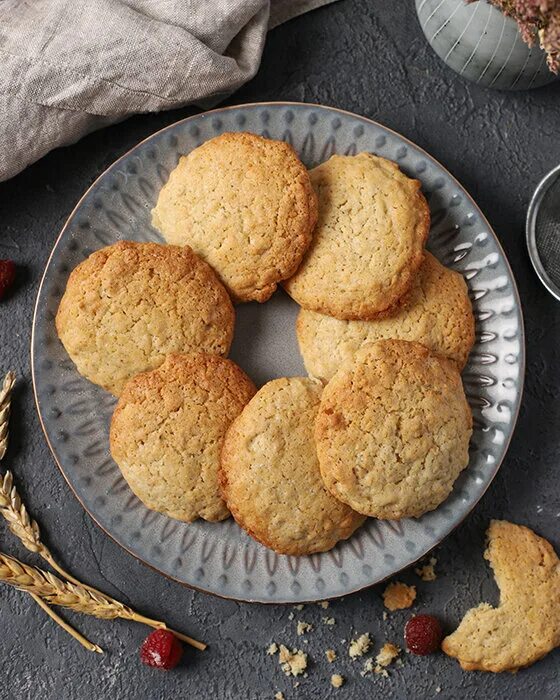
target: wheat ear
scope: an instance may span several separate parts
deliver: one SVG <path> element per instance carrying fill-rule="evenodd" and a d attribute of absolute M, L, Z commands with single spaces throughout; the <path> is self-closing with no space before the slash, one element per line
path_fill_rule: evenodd
<path fill-rule="evenodd" d="M 15 376 L 13 372 L 8 372 L 4 379 L 2 387 L 0 390 L 0 462 L 3 458 L 7 450 L 8 442 L 8 433 L 9 417 L 11 401 L 11 394 L 15 381 Z"/>
<path fill-rule="evenodd" d="M 0 513 L 8 523 L 10 529 L 26 548 L 42 557 L 56 571 L 63 577 L 80 589 L 111 602 L 116 606 L 121 606 L 124 610 L 125 606 L 96 589 L 81 582 L 60 566 L 55 560 L 47 546 L 40 539 L 40 529 L 36 521 L 31 518 L 13 483 L 13 478 L 9 470 L 0 481 Z M 169 629 L 163 622 L 151 619 L 143 616 L 129 608 L 125 608 L 131 612 L 124 618 L 141 622 L 155 628 L 162 628 Z M 206 649 L 207 645 L 179 632 L 170 629 L 173 634 L 186 643 L 202 651 Z M 6 377 L 4 384 L 10 386 L 7 392 L 8 410 L 10 392 L 14 382 L 12 373 L 11 385 Z M 0 417 L 2 414 L 1 403 L 0 405 Z M 0 437 L 2 431 L 0 426 Z"/>
<path fill-rule="evenodd" d="M 7 372 L 0 391 L 0 462 L 7 452 L 9 429 L 9 418 L 11 402 L 11 393 L 16 380 L 13 372 Z M 29 593 L 33 599 L 50 618 L 87 649 L 99 653 L 103 653 L 101 648 L 88 640 L 64 620 L 39 597 L 35 594 Z M 5 497 L 4 486 L 8 486 L 8 493 L 11 489 L 11 475 L 9 471 L 5 478 L 0 480 L 0 509 L 5 517 L 10 514 L 9 500 Z M 34 524 L 30 522 L 24 507 L 22 511 L 24 525 L 33 529 Z M 11 529 L 16 526 L 15 520 L 13 525 L 7 517 Z"/>
<path fill-rule="evenodd" d="M 12 533 L 17 536 L 27 549 L 38 554 L 46 561 L 62 576 L 77 587 L 88 592 L 93 596 L 99 596 L 104 599 L 110 601 L 116 606 L 125 606 L 98 590 L 82 583 L 59 565 L 53 557 L 49 549 L 42 542 L 40 538 L 40 530 L 38 524 L 29 515 L 26 508 L 13 484 L 13 478 L 9 470 L 0 481 L 0 513 L 6 520 Z M 155 628 L 167 628 L 165 623 L 147 618 L 129 609 L 131 613 L 124 619 L 130 619 L 147 624 Z M 207 645 L 183 634 L 170 629 L 176 637 L 200 650 L 204 650 Z"/>
<path fill-rule="evenodd" d="M 64 581 L 53 574 L 33 566 L 27 565 L 12 557 L 0 552 L 0 581 L 7 583 L 17 588 L 41 597 L 45 601 L 51 605 L 56 605 L 104 619 L 112 619 L 119 618 L 143 623 L 155 628 L 168 629 L 164 623 L 141 615 L 129 607 L 108 596 L 68 581 Z M 171 630 L 174 634 L 193 646 L 201 650 L 205 649 L 206 645 Z"/>

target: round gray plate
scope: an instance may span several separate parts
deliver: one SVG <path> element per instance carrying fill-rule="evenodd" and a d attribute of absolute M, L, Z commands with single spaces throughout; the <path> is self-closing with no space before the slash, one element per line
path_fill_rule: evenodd
<path fill-rule="evenodd" d="M 390 130 L 367 119 L 327 107 L 301 104 L 271 103 L 224 108 L 186 119 L 151 136 L 113 164 L 83 196 L 60 234 L 46 268 L 36 304 L 32 342 L 32 369 L 38 412 L 55 459 L 74 492 L 97 523 L 130 553 L 173 579 L 205 591 L 245 601 L 299 602 L 340 596 L 375 583 L 410 565 L 442 540 L 472 509 L 492 480 L 505 455 L 517 417 L 524 375 L 524 339 L 520 303 L 511 270 L 497 239 L 471 198 L 445 169 L 415 145 Z M 421 518 L 395 522 L 370 520 L 350 539 L 327 553 L 304 557 L 280 556 L 251 540 L 234 522 L 185 524 L 147 510 L 131 492 L 109 454 L 108 427 L 115 399 L 80 376 L 55 335 L 54 317 L 70 271 L 93 251 L 120 239 L 161 240 L 150 224 L 150 212 L 161 188 L 180 156 L 225 130 L 247 130 L 290 142 L 309 168 L 337 153 L 349 155 L 368 150 L 398 162 L 404 172 L 421 180 L 433 214 L 429 248 L 445 264 L 461 272 L 469 285 L 477 322 L 477 341 L 462 377 L 475 419 L 469 464 L 444 505 Z M 280 290 L 268 303 L 239 305 L 236 334 L 231 355 L 260 385 L 273 377 L 305 374 L 293 330 L 297 306 Z"/>

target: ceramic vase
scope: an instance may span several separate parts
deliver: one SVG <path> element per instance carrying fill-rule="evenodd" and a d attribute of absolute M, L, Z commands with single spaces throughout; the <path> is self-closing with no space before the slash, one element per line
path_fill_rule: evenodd
<path fill-rule="evenodd" d="M 530 48 L 523 41 L 515 21 L 484 0 L 468 4 L 463 0 L 416 0 L 416 8 L 421 27 L 432 48 L 447 65 L 464 78 L 487 87 L 503 90 L 522 90 L 540 87 L 555 80 L 555 76 L 547 69 L 545 52 L 540 49 L 537 44 Z"/>

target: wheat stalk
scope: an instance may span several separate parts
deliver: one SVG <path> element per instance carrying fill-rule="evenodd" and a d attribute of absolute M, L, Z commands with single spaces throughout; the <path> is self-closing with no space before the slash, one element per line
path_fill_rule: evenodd
<path fill-rule="evenodd" d="M 102 648 L 91 642 L 65 621 L 54 611 L 37 595 L 33 593 L 28 593 L 33 599 L 44 611 L 49 617 L 87 649 L 90 651 L 98 653 L 103 653 Z"/>
<path fill-rule="evenodd" d="M 38 526 L 30 520 L 24 507 L 19 500 L 17 493 L 13 487 L 11 475 L 8 471 L 4 479 L 0 479 L 0 510 L 10 524 L 10 529 L 34 552 L 33 541 L 38 539 Z M 8 372 L 4 379 L 0 393 L 0 462 L 7 452 L 9 429 L 9 418 L 11 403 L 11 393 L 16 380 L 14 372 Z M 76 630 L 67 623 L 38 596 L 33 593 L 29 593 L 38 606 L 56 623 L 87 649 L 102 654 L 102 649 L 88 640 Z M 14 517 L 14 510 L 19 510 L 19 517 Z"/>
<path fill-rule="evenodd" d="M 38 596 L 51 605 L 61 606 L 77 612 L 88 614 L 103 619 L 114 619 L 119 618 L 143 623 L 155 628 L 168 629 L 165 623 L 142 616 L 129 607 L 104 594 L 59 578 L 54 574 L 26 564 L 10 556 L 0 552 L 0 581 L 7 583 L 19 589 Z M 175 635 L 200 650 L 204 650 L 206 645 L 176 632 L 171 630 Z"/>
<path fill-rule="evenodd" d="M 73 589 L 76 595 L 79 591 L 82 601 L 89 600 L 88 604 L 82 609 L 60 602 L 54 602 L 47 596 L 35 591 L 29 591 L 40 596 L 49 602 L 99 617 L 112 618 L 118 617 L 144 623 L 152 627 L 168 629 L 165 623 L 143 616 L 114 599 L 94 588 L 82 583 L 58 564 L 45 544 L 41 541 L 39 525 L 30 516 L 13 483 L 12 473 L 8 471 L 0 482 L 0 513 L 6 520 L 11 531 L 27 549 L 39 555 L 56 571 L 64 578 L 68 580 L 67 584 L 51 574 L 32 567 L 26 567 L 31 571 L 39 572 L 47 578 L 52 577 L 51 583 L 56 581 Z M 9 410 L 10 392 L 15 380 L 11 372 L 4 381 L 4 387 L 9 387 L 0 396 L 0 421 L 3 414 L 2 397 L 7 404 L 6 421 Z M 181 633 L 170 629 L 175 636 L 199 650 L 204 650 L 207 645 Z M 16 559 L 3 555 L 6 559 L 19 564 Z M 101 602 L 102 608 L 95 608 L 95 601 Z M 3 432 L 3 423 L 0 422 L 0 440 Z M 5 442 L 7 445 L 7 428 L 5 434 Z M 102 614 L 98 614 L 95 609 L 101 610 Z"/>

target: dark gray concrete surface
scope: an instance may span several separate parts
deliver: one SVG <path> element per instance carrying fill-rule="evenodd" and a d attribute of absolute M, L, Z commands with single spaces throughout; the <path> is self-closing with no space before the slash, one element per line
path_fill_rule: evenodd
<path fill-rule="evenodd" d="M 56 151 L 13 180 L 0 185 L 0 258 L 11 257 L 20 265 L 17 290 L 0 308 L 0 370 L 15 369 L 20 377 L 14 403 L 11 445 L 7 460 L 53 551 L 76 575 L 141 610 L 209 642 L 207 653 L 187 652 L 180 668 L 168 674 L 142 667 L 137 650 L 148 629 L 132 623 L 100 621 L 69 613 L 67 619 L 107 650 L 104 656 L 89 654 L 57 628 L 24 594 L 2 586 L 0 602 L 0 698 L 27 699 L 100 698 L 220 700 L 271 699 L 279 689 L 289 698 L 316 700 L 327 698 L 560 698 L 559 651 L 517 675 L 464 673 L 454 661 L 440 654 L 425 658 L 405 656 L 403 668 L 392 670 L 389 679 L 359 677 L 360 663 L 350 661 L 341 640 L 368 630 L 378 646 L 387 639 L 400 643 L 407 611 L 382 619 L 381 585 L 332 604 L 329 614 L 337 619 L 334 628 L 321 625 L 322 609 L 309 605 L 301 612 L 285 607 L 239 604 L 190 591 L 152 571 L 121 550 L 91 520 L 73 496 L 51 458 L 36 416 L 31 384 L 29 350 L 33 307 L 40 278 L 57 233 L 82 193 L 104 169 L 131 146 L 158 129 L 193 112 L 187 109 L 157 115 L 139 116 L 88 137 L 76 145 Z M 526 390 L 516 433 L 499 475 L 475 511 L 437 550 L 439 579 L 432 583 L 421 583 L 412 571 L 398 577 L 418 585 L 418 610 L 438 613 L 451 631 L 466 609 L 483 599 L 495 602 L 498 594 L 482 555 L 485 528 L 492 516 L 530 525 L 560 549 L 560 399 L 560 307 L 540 285 L 530 265 L 524 241 L 524 218 L 531 193 L 542 176 L 560 161 L 560 84 L 520 94 L 490 92 L 462 81 L 439 61 L 424 40 L 411 2 L 345 0 L 292 21 L 270 33 L 259 75 L 228 101 L 232 104 L 251 101 L 290 100 L 324 103 L 372 117 L 413 140 L 440 160 L 470 191 L 494 227 L 506 251 L 519 285 L 526 320 L 528 364 Z M 316 630 L 308 635 L 309 674 L 297 688 L 280 671 L 276 659 L 264 655 L 270 640 L 296 645 L 295 620 L 314 622 Z M 0 547 L 32 561 L 33 557 L 16 545 L 4 526 L 0 525 Z M 349 679 L 343 688 L 335 691 L 328 682 L 332 672 L 340 672 Z M 340 650 L 340 660 L 329 666 L 323 654 L 328 646 Z"/>

